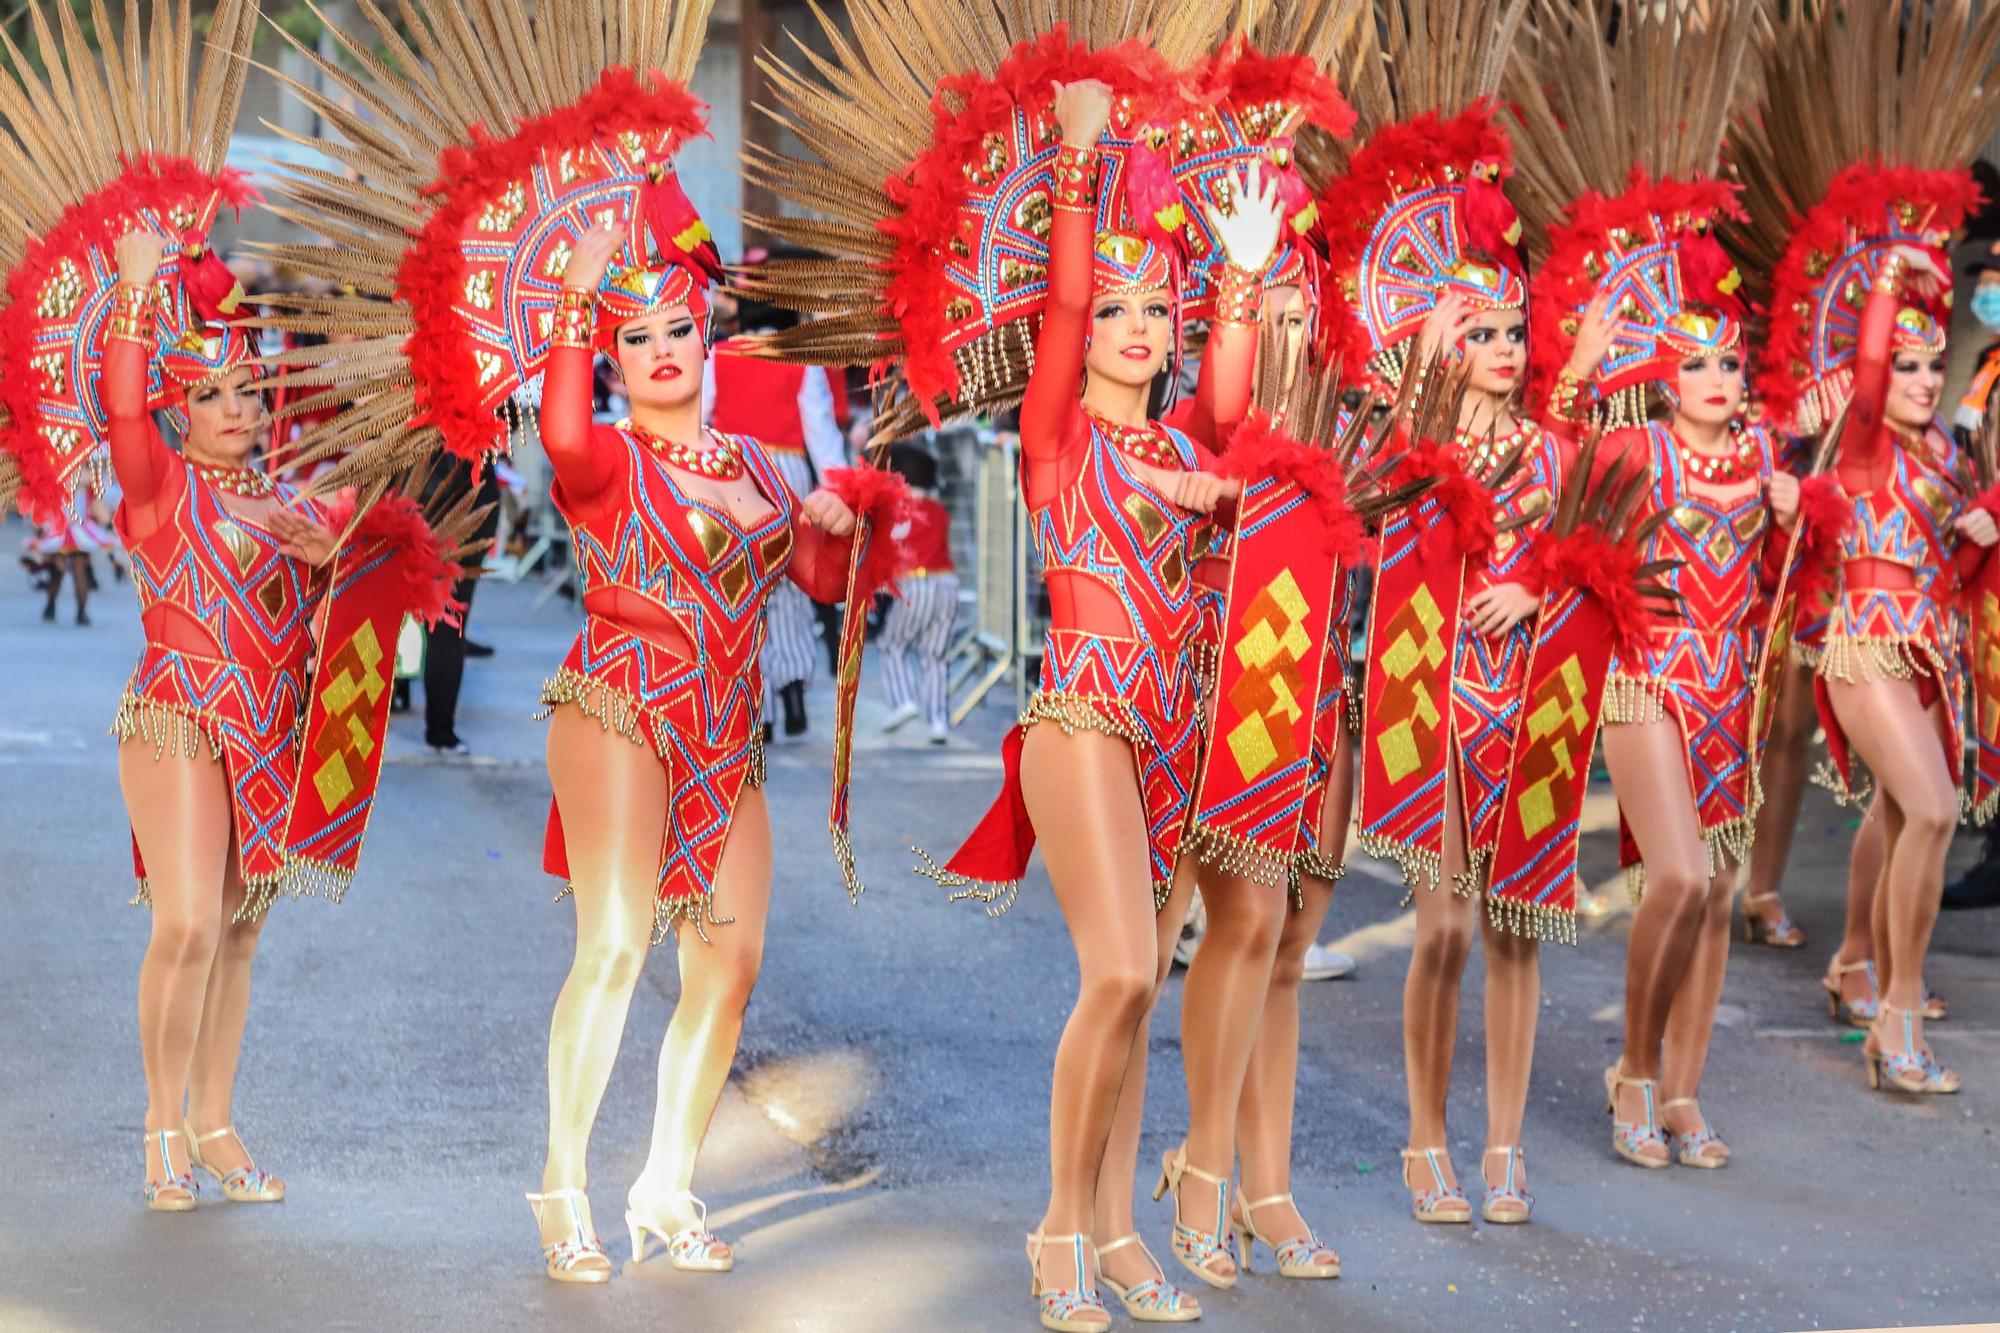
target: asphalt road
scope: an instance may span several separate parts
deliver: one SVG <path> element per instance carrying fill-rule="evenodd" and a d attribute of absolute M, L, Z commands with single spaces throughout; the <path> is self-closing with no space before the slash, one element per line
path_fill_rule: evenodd
<path fill-rule="evenodd" d="M 1075 977 L 1065 932 L 1039 871 L 1008 918 L 993 923 L 908 873 L 907 841 L 943 848 L 970 826 L 994 790 L 1004 707 L 987 708 L 951 750 L 864 743 L 856 762 L 857 849 L 870 887 L 857 910 L 845 900 L 823 831 L 827 735 L 772 756 L 778 882 L 764 976 L 697 1186 L 740 1260 L 727 1278 L 631 1268 L 617 1218 L 647 1141 L 657 1046 L 676 985 L 670 954 L 652 960 L 595 1138 L 593 1200 L 619 1270 L 609 1289 L 560 1288 L 543 1280 L 524 1191 L 536 1184 L 545 1121 L 545 1023 L 568 958 L 573 917 L 538 867 L 547 798 L 534 693 L 575 629 L 563 602 L 532 609 L 527 587 L 483 588 L 474 627 L 500 654 L 470 667 L 461 723 L 473 761 L 432 761 L 411 719 L 396 720 L 383 804 L 348 902 L 280 904 L 261 955 L 237 1116 L 263 1164 L 289 1178 L 291 1199 L 275 1209 L 204 1204 L 193 1216 L 148 1215 L 139 1201 L 143 1099 L 132 1008 L 147 920 L 134 908 L 108 719 L 138 642 L 129 591 L 107 588 L 89 630 L 37 622 L 38 603 L 10 584 L 0 618 L 0 1329 L 970 1330 L 1034 1328 L 1019 1239 L 1044 1199 L 1047 1068 Z M 1920 1102 L 1865 1091 L 1859 1049 L 1826 1019 L 1816 979 L 1837 933 L 1848 817 L 1815 795 L 1807 811 L 1787 901 L 1813 938 L 1801 953 L 1737 947 L 1704 1102 L 1737 1154 L 1726 1172 L 1639 1172 L 1611 1156 L 1597 1077 L 1617 1048 L 1624 916 L 1591 923 L 1579 948 L 1551 947 L 1527 1140 L 1538 1208 L 1531 1227 L 1420 1228 L 1396 1179 L 1404 1122 L 1398 1011 L 1411 927 L 1389 878 L 1358 862 L 1335 906 L 1332 929 L 1363 962 L 1357 978 L 1308 987 L 1295 1182 L 1307 1214 L 1344 1254 L 1337 1284 L 1253 1277 L 1232 1293 L 1203 1293 L 1211 1330 L 1793 1329 L 1936 1324 L 2000 1318 L 2000 1158 L 1993 1127 L 2000 1068 L 2000 912 L 1945 917 L 1930 978 L 1954 1006 L 1935 1043 L 1966 1079 L 1963 1095 Z M 1155 1023 L 1145 1151 L 1157 1155 L 1184 1127 L 1176 980 Z M 1473 965 L 1453 1107 L 1454 1156 L 1470 1176 L 1483 1135 L 1478 966 Z M 1586 846 L 1592 882 L 1612 880 L 1613 836 L 1600 828 Z M 1140 1224 L 1164 1257 L 1169 1214 L 1144 1202 Z M 862 725 L 882 711 L 870 680 Z"/>

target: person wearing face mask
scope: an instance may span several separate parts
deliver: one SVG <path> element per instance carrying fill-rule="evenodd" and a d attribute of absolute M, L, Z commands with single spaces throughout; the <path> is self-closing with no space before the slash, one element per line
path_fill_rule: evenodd
<path fill-rule="evenodd" d="M 1991 243 L 1986 254 L 1967 269 L 1975 284 L 1969 303 L 1969 312 L 1988 336 L 1987 344 L 1953 415 L 1953 425 L 1966 432 L 1976 432 L 1982 427 L 1992 406 L 1995 386 L 2000 383 L 2000 243 Z"/>
<path fill-rule="evenodd" d="M 170 16 L 158 26 L 99 32 L 101 68 L 46 50 L 47 80 L 14 54 L 0 80 L 11 106 L 36 108 L 13 118 L 1 184 L 16 204 L 0 237 L 8 290 L 34 293 L 0 315 L 0 398 L 27 511 L 42 514 L 61 504 L 92 459 L 106 460 L 122 496 L 113 522 L 130 556 L 145 645 L 112 720 L 140 904 L 151 908 L 151 932 L 138 980 L 138 1042 L 146 1083 L 144 1200 L 151 1211 L 188 1212 L 199 1204 L 201 1170 L 231 1203 L 278 1203 L 287 1185 L 254 1164 L 231 1116 L 255 959 L 268 910 L 281 894 L 341 897 L 353 872 L 380 765 L 390 666 L 380 648 L 410 609 L 435 620 L 457 571 L 406 500 L 380 503 L 361 514 L 351 493 L 316 502 L 257 464 L 272 432 L 240 286 L 208 240 L 219 211 L 249 208 L 258 198 L 243 175 L 223 165 L 237 98 L 216 95 L 183 113 L 190 33 Z M 198 85 L 214 90 L 249 53 L 257 7 L 227 0 L 214 11 Z M 161 154 L 133 162 L 98 138 L 109 121 L 127 127 Z M 401 549 L 377 543 L 377 534 L 399 525 Z M 76 101 L 88 85 L 111 106 Z M 178 448 L 162 435 L 155 413 L 171 422 Z M 128 64 L 143 78 L 106 78 Z"/>

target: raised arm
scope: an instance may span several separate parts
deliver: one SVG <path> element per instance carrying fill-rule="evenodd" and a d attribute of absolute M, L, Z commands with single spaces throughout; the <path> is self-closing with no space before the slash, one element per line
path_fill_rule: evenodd
<path fill-rule="evenodd" d="M 1227 214 L 1211 203 L 1202 203 L 1203 213 L 1226 258 L 1217 273 L 1216 300 L 1209 341 L 1201 369 L 1189 433 L 1214 452 L 1220 453 L 1250 409 L 1264 302 L 1263 273 L 1269 268 L 1285 220 L 1276 175 L 1266 175 L 1261 162 L 1253 160 L 1246 169 L 1227 178 L 1232 205 Z"/>
<path fill-rule="evenodd" d="M 149 410 L 147 384 L 156 335 L 153 306 L 153 282 L 164 256 L 165 242 L 152 232 L 137 228 L 120 239 L 116 248 L 119 278 L 108 329 L 105 356 L 97 393 L 105 416 L 112 465 L 128 508 L 134 540 L 157 527 L 156 502 L 174 493 L 171 488 L 181 473 L 176 457 L 160 437 Z"/>
<path fill-rule="evenodd" d="M 617 463 L 594 447 L 591 416 L 596 290 L 612 258 L 624 244 L 624 233 L 609 219 L 579 239 L 565 273 L 565 285 L 559 294 L 542 398 L 541 437 L 556 480 L 567 503 L 583 506 L 616 480 Z"/>

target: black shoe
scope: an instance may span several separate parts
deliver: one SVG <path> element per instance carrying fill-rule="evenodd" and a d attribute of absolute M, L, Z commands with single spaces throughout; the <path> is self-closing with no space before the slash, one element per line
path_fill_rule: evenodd
<path fill-rule="evenodd" d="M 1943 891 L 1941 906 L 1943 910 L 1952 911 L 1985 909 L 2000 906 L 2000 865 L 1992 861 L 1983 861 L 1971 869 L 1960 879 L 1946 885 Z"/>
<path fill-rule="evenodd" d="M 784 733 L 789 739 L 804 735 L 808 729 L 803 682 L 793 682 L 781 688 L 779 693 L 784 715 Z"/>
<path fill-rule="evenodd" d="M 468 638 L 463 640 L 463 650 L 466 657 L 471 658 L 489 658 L 495 655 L 495 649 L 491 645 L 473 641 Z"/>
<path fill-rule="evenodd" d="M 774 728 L 771 722 L 767 721 L 762 724 L 762 737 L 764 744 L 768 746 L 773 742 L 774 736 Z"/>
<path fill-rule="evenodd" d="M 76 614 L 75 622 L 78 627 L 88 627 L 91 623 L 86 612 L 80 609 Z"/>
<path fill-rule="evenodd" d="M 391 713 L 408 713 L 412 706 L 412 693 L 409 678 L 397 679 L 392 688 L 392 696 Z"/>

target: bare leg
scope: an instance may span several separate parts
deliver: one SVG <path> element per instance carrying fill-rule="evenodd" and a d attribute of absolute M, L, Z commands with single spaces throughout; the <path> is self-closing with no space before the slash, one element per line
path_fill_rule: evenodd
<path fill-rule="evenodd" d="M 1043 1235 L 1090 1234 L 1095 1220 L 1097 1184 L 1136 1037 L 1153 1002 L 1158 974 L 1159 926 L 1152 896 L 1147 828 L 1131 746 L 1118 738 L 1086 730 L 1067 735 L 1053 723 L 1031 727 L 1024 741 L 1021 772 L 1024 798 L 1078 957 L 1079 993 L 1056 1053 L 1050 1107 L 1051 1197 L 1037 1231 Z M 1074 1290 L 1094 1284 L 1090 1273 L 1074 1273 L 1070 1248 L 1058 1245 L 1045 1248 L 1038 1261 L 1043 1281 L 1051 1288 Z"/>
<path fill-rule="evenodd" d="M 1625 1050 L 1619 1066 L 1625 1075 L 1638 1080 L 1660 1079 L 1661 1051 L 1670 1009 L 1694 956 L 1709 880 L 1706 849 L 1685 773 L 1685 745 L 1679 727 L 1669 719 L 1657 722 L 1613 724 L 1604 728 L 1604 755 L 1621 808 L 1642 856 L 1647 886 L 1630 925 L 1626 978 Z M 1627 1085 L 1617 1089 L 1617 1120 L 1632 1124 L 1647 1124 L 1643 1088 Z M 1664 1161 L 1665 1145 L 1649 1142 L 1635 1147 L 1640 1156 Z"/>
<path fill-rule="evenodd" d="M 1786 664 L 1781 675 L 1770 732 L 1758 774 L 1764 801 L 1758 813 L 1744 892 L 1744 912 L 1773 927 L 1786 917 L 1779 895 L 1795 834 L 1807 775 L 1809 742 L 1816 723 L 1812 674 L 1794 658 Z"/>
<path fill-rule="evenodd" d="M 541 1185 L 545 1192 L 586 1187 L 589 1137 L 621 1040 L 630 1000 L 646 958 L 654 922 L 661 837 L 666 823 L 669 789 L 667 774 L 654 752 L 606 730 L 576 707 L 561 707 L 551 717 L 547 747 L 549 772 L 563 818 L 576 904 L 577 934 L 574 961 L 554 1007 L 549 1042 L 550 1116 L 548 1152 Z M 570 1215 L 561 1208 L 544 1212 L 543 1240 L 562 1240 L 570 1235 Z"/>
<path fill-rule="evenodd" d="M 1148 1069 L 1150 1023 L 1160 990 L 1171 971 L 1174 950 L 1196 886 L 1195 859 L 1185 855 L 1177 866 L 1169 900 L 1157 916 L 1158 963 L 1153 1000 L 1135 1036 L 1098 1179 L 1092 1237 L 1100 1247 L 1137 1232 L 1133 1207 Z M 1125 1287 L 1164 1276 L 1163 1269 L 1138 1246 L 1127 1246 L 1112 1252 L 1102 1263 L 1102 1272 Z M 1182 1305 L 1198 1309 L 1198 1303 L 1188 1294 Z"/>
<path fill-rule="evenodd" d="M 683 926 L 677 939 L 682 988 L 660 1052 L 655 1123 L 648 1161 L 627 1199 L 634 1212 L 665 1223 L 673 1234 L 697 1223 L 697 1213 L 689 1195 L 698 1155 L 740 1042 L 744 1015 L 760 969 L 771 891 L 771 838 L 764 792 L 745 786 L 721 857 L 715 881 L 715 915 L 734 922 L 709 928 L 710 940 L 705 943 L 692 927 Z M 714 1245 L 709 1252 L 717 1260 L 728 1256 L 728 1246 Z"/>
<path fill-rule="evenodd" d="M 1461 981 L 1481 916 L 1481 900 L 1455 893 L 1456 877 L 1467 869 L 1459 788 L 1455 768 L 1447 772 L 1443 877 L 1440 886 L 1416 888 L 1416 936 L 1404 994 L 1404 1036 L 1412 1150 L 1447 1146 L 1446 1105 L 1457 1031 Z M 1436 1156 L 1443 1178 L 1433 1181 L 1428 1166 L 1414 1162 L 1406 1174 L 1415 1184 L 1413 1193 L 1456 1187 L 1455 1173 L 1441 1150 Z"/>
<path fill-rule="evenodd" d="M 186 1123 L 196 1137 L 234 1125 L 233 1099 L 250 998 L 252 965 L 266 917 L 240 922 L 233 920 L 246 894 L 232 844 L 222 905 L 223 917 L 219 944 L 210 973 L 191 1069 Z M 223 1175 L 252 1164 L 243 1142 L 232 1134 L 203 1143 L 200 1154 Z"/>
<path fill-rule="evenodd" d="M 1540 1000 L 1538 942 L 1495 928 L 1489 916 L 1483 926 L 1486 968 L 1485 1003 L 1488 1120 L 1487 1145 L 1489 1149 L 1521 1146 Z M 1497 1153 L 1488 1154 L 1502 1168 L 1486 1177 L 1495 1185 L 1505 1178 L 1504 1164 Z M 1515 1185 L 1525 1188 L 1525 1168 L 1517 1164 Z"/>
<path fill-rule="evenodd" d="M 206 755 L 155 754 L 150 741 L 134 736 L 119 749 L 120 785 L 146 867 L 153 903 L 150 938 L 138 981 L 138 1029 L 147 1089 L 146 1131 L 183 1130 L 186 1097 L 209 982 L 223 928 L 225 870 L 233 837 L 229 799 L 222 763 Z M 148 1151 L 148 1180 L 156 1183 L 187 1172 L 187 1144 L 177 1137 L 168 1141 L 172 1171 L 164 1169 L 155 1151 Z"/>
<path fill-rule="evenodd" d="M 1692 1134 L 1706 1126 L 1699 1106 L 1692 1103 L 1697 1099 L 1724 985 L 1729 948 L 1731 886 L 1735 877 L 1733 865 L 1710 880 L 1704 900 L 1697 938 L 1686 975 L 1670 1006 L 1664 1045 L 1661 1084 L 1661 1124 L 1669 1134 Z M 1719 1141 L 1699 1150 L 1706 1157 L 1727 1160 L 1730 1150 Z"/>
<path fill-rule="evenodd" d="M 1956 795 L 1942 748 L 1936 717 L 1922 708 L 1914 682 L 1890 679 L 1853 682 L 1829 681 L 1829 694 L 1836 715 L 1854 748 L 1873 773 L 1886 800 L 1887 867 L 1875 910 L 1877 964 L 1884 1006 L 1911 1017 L 1912 1051 L 1927 1051 L 1922 1032 L 1923 966 L 1942 891 L 1944 862 L 1957 820 Z M 1887 1053 L 1906 1051 L 1901 1022 L 1878 1022 L 1874 1041 Z"/>
<path fill-rule="evenodd" d="M 1304 875 L 1299 886 L 1304 904 L 1290 912 L 1279 940 L 1270 983 L 1245 1079 L 1237 1117 L 1237 1134 L 1244 1204 L 1291 1194 L 1290 1172 L 1300 1035 L 1299 998 L 1305 954 L 1317 938 L 1334 896 L 1334 882 Z M 1318 845 L 1324 857 L 1335 866 L 1342 860 L 1352 810 L 1353 758 L 1343 721 L 1334 745 L 1335 765 L 1322 811 Z M 1279 1243 L 1308 1236 L 1310 1229 L 1294 1204 L 1272 1204 L 1258 1209 L 1253 1220 L 1262 1234 Z M 1310 1256 L 1316 1264 L 1331 1263 L 1338 1255 L 1326 1249 Z"/>
<path fill-rule="evenodd" d="M 1878 996 L 1864 965 L 1875 960 L 1874 913 L 1885 868 L 1888 814 L 1884 797 L 1878 789 L 1856 833 L 1850 859 L 1845 925 L 1842 943 L 1829 968 L 1842 1000 L 1851 1006 L 1861 1003 L 1864 1015 L 1871 1016 Z"/>
<path fill-rule="evenodd" d="M 1223 1180 L 1230 1176 L 1236 1156 L 1236 1118 L 1259 1019 L 1266 1007 L 1278 942 L 1289 911 L 1287 887 L 1204 871 L 1200 886 L 1208 912 L 1208 928 L 1185 979 L 1182 1012 L 1182 1038 L 1190 1108 L 1190 1125 L 1186 1147 L 1188 1164 Z M 1177 1219 L 1180 1224 L 1212 1234 L 1224 1234 L 1226 1219 L 1219 1214 L 1219 1186 L 1190 1174 L 1181 1179 Z M 1204 1265 L 1218 1276 L 1233 1276 L 1237 1266 L 1227 1255 L 1217 1255 Z"/>

